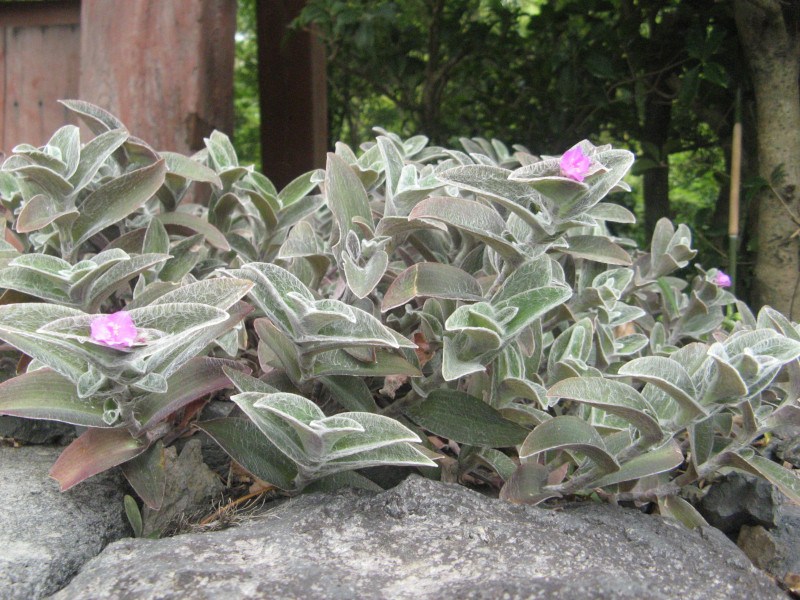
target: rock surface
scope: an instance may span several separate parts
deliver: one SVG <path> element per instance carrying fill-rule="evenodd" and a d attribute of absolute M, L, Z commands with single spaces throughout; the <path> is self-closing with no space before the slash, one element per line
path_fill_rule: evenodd
<path fill-rule="evenodd" d="M 177 519 L 184 515 L 203 509 L 207 511 L 213 499 L 220 495 L 224 487 L 220 480 L 203 461 L 200 438 L 193 438 L 184 445 L 179 456 L 174 445 L 165 449 L 166 486 L 164 500 L 160 509 L 156 511 L 145 506 L 142 512 L 143 522 L 143 535 L 147 536 L 155 532 L 163 532 Z"/>
<path fill-rule="evenodd" d="M 55 421 L 35 420 L 9 416 L 0 416 L 0 438 L 7 438 L 28 444 L 34 444 L 43 445 L 47 444 L 62 445 L 69 444 L 76 436 L 75 426 Z"/>
<path fill-rule="evenodd" d="M 736 543 L 753 562 L 758 567 L 770 573 L 780 581 L 787 581 L 789 577 L 800 575 L 800 507 L 787 503 L 782 506 L 781 514 L 776 527 L 769 530 L 761 526 L 742 526 Z"/>
<path fill-rule="evenodd" d="M 174 600 L 246 598 L 272 598 L 312 600 L 333 599 L 573 600 L 580 598 L 627 600 L 710 600 L 736 598 L 775 600 L 787 598 L 767 576 L 756 570 L 740 550 L 721 533 L 711 528 L 690 531 L 669 520 L 607 505 L 587 504 L 555 511 L 501 502 L 455 485 L 444 484 L 413 476 L 396 488 L 380 493 L 348 490 L 333 494 L 314 494 L 293 499 L 235 528 L 211 533 L 183 535 L 161 540 L 125 539 L 110 545 L 84 568 L 53 600 Z"/>
<path fill-rule="evenodd" d="M 99 553 L 107 543 L 129 534 L 123 511 L 123 482 L 117 473 L 101 474 L 64 493 L 60 492 L 58 482 L 48 477 L 49 470 L 63 449 L 33 446 L 25 446 L 20 448 L 0 447 L 0 558 L 0 597 L 4 600 L 36 600 L 53 593 L 65 585 L 85 562 Z"/>
<path fill-rule="evenodd" d="M 758 525 L 768 528 L 773 528 L 779 523 L 781 508 L 786 497 L 774 486 L 761 478 L 737 471 L 732 471 L 714 482 L 699 504 L 698 509 L 709 524 L 736 538 L 742 525 L 754 526 Z"/>

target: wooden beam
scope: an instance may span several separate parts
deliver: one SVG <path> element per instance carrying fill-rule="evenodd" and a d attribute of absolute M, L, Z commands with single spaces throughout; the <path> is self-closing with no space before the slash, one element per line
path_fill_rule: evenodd
<path fill-rule="evenodd" d="M 287 26 L 299 13 L 305 4 L 304 0 L 256 0 L 258 46 L 262 160 L 264 172 L 279 189 L 304 172 L 325 166 L 325 155 L 327 148 L 327 122 L 325 58 L 322 46 L 310 33 L 288 30 Z"/>
<path fill-rule="evenodd" d="M 76 25 L 80 23 L 80 0 L 51 0 L 40 2 L 16 1 L 0 2 L 0 27 L 20 27 L 66 25 Z"/>

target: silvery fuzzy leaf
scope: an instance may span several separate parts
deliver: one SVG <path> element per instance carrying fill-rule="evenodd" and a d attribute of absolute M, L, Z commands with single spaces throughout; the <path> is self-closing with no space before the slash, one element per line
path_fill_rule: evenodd
<path fill-rule="evenodd" d="M 158 188 L 163 184 L 166 170 L 163 159 L 153 164 L 141 168 L 111 180 L 92 192 L 79 206 L 80 215 L 72 225 L 72 239 L 76 247 L 105 228 L 123 219 L 151 198 Z"/>
<path fill-rule="evenodd" d="M 728 404 L 744 398 L 748 392 L 747 386 L 738 371 L 727 359 L 719 344 L 714 344 L 709 348 L 708 355 L 715 362 L 711 380 L 707 384 L 702 400 L 703 404 L 718 403 Z"/>
<path fill-rule="evenodd" d="M 72 269 L 72 265 L 68 262 L 58 257 L 42 254 L 32 253 L 22 254 L 9 264 L 13 267 L 20 267 L 43 274 L 53 276 L 68 281 L 70 277 L 70 273 Z"/>
<path fill-rule="evenodd" d="M 141 391 L 162 394 L 168 392 L 168 384 L 166 379 L 162 374 L 151 372 L 135 380 L 132 384 L 133 387 Z"/>
<path fill-rule="evenodd" d="M 508 307 L 514 307 L 518 311 L 514 318 L 505 324 L 505 335 L 508 340 L 515 336 L 538 319 L 551 310 L 566 302 L 572 296 L 572 291 L 568 286 L 552 285 L 548 287 L 534 288 L 507 298 L 494 304 L 494 308 L 499 311 Z"/>
<path fill-rule="evenodd" d="M 462 189 L 510 201 L 520 206 L 527 208 L 531 200 L 537 193 L 529 184 L 511 179 L 512 171 L 503 168 L 484 165 L 468 165 L 454 168 L 437 175 L 442 182 L 455 185 Z"/>
<path fill-rule="evenodd" d="M 0 338 L 74 382 L 87 370 L 87 363 L 74 352 L 73 345 L 66 340 L 61 340 L 48 335 L 37 333 L 42 324 L 65 317 L 81 315 L 81 311 L 56 304 L 34 303 L 17 303 L 0 306 Z"/>
<path fill-rule="evenodd" d="M 618 302 L 613 309 L 609 310 L 601 308 L 599 312 L 602 317 L 604 317 L 605 324 L 611 327 L 615 327 L 629 323 L 643 317 L 647 314 L 645 310 L 640 307 Z"/>
<path fill-rule="evenodd" d="M 0 414 L 29 418 L 59 421 L 72 424 L 90 427 L 106 427 L 103 418 L 103 400 L 88 396 L 83 398 L 78 395 L 75 382 L 50 369 L 44 368 L 8 379 L 0 384 Z"/>
<path fill-rule="evenodd" d="M 347 252 L 342 254 L 343 269 L 348 286 L 357 298 L 365 298 L 370 294 L 380 281 L 385 273 L 389 262 L 389 257 L 386 252 L 379 250 L 368 259 L 363 267 L 357 265 Z"/>
<path fill-rule="evenodd" d="M 335 154 L 329 153 L 326 168 L 326 174 L 324 187 L 327 204 L 336 219 L 339 230 L 339 240 L 345 240 L 348 231 L 354 231 L 358 234 L 359 230 L 353 223 L 354 217 L 358 217 L 367 223 L 372 224 L 372 215 L 364 187 L 356 174 L 344 160 Z M 367 154 L 362 155 L 362 160 Z"/>
<path fill-rule="evenodd" d="M 606 288 L 610 290 L 614 293 L 615 298 L 619 299 L 622 293 L 632 281 L 634 273 L 632 269 L 621 268 L 619 269 L 610 269 L 603 272 L 596 276 L 592 282 L 592 287 L 597 288 Z"/>
<path fill-rule="evenodd" d="M 339 376 L 320 377 L 319 380 L 327 389 L 330 393 L 333 399 L 346 409 L 356 412 L 367 412 L 374 413 L 378 412 L 378 407 L 369 388 L 366 384 L 363 379 L 357 377 Z"/>
<path fill-rule="evenodd" d="M 482 292 L 479 284 L 470 274 L 456 267 L 444 264 L 424 262 L 413 265 L 398 275 L 384 295 L 381 311 L 385 312 L 402 305 L 418 297 L 427 297 L 469 301 L 476 301 L 482 299 Z"/>
<path fill-rule="evenodd" d="M 213 439 L 239 464 L 256 477 L 285 491 L 297 491 L 294 482 L 298 474 L 296 465 L 270 441 L 251 420 L 239 418 L 222 418 L 199 423 L 198 427 Z"/>
<path fill-rule="evenodd" d="M 311 301 L 293 292 L 289 292 L 288 297 L 296 303 L 297 311 L 300 321 L 302 335 L 315 334 L 324 326 L 339 321 L 355 324 L 357 320 L 353 307 L 337 300 L 324 300 Z"/>
<path fill-rule="evenodd" d="M 634 156 L 630 151 L 617 149 L 610 149 L 594 154 L 593 160 L 601 164 L 606 170 L 589 179 L 589 189 L 572 200 L 559 205 L 557 214 L 559 219 L 564 221 L 582 214 L 602 200 L 621 180 L 628 171 L 634 160 Z"/>
<path fill-rule="evenodd" d="M 723 456 L 724 464 L 744 471 L 762 478 L 773 484 L 793 502 L 800 502 L 800 478 L 795 471 L 790 470 L 767 458 L 757 455 L 749 448 L 736 453 L 726 451 Z"/>
<path fill-rule="evenodd" d="M 225 278 L 211 278 L 185 284 L 154 299 L 149 305 L 154 306 L 164 304 L 189 302 L 207 305 L 226 310 L 232 306 L 249 292 L 253 286 L 252 282 L 243 279 Z"/>
<path fill-rule="evenodd" d="M 632 264 L 630 256 L 626 251 L 606 237 L 597 235 L 576 235 L 567 237 L 569 246 L 566 248 L 558 248 L 558 251 L 568 254 L 575 257 L 608 264 L 628 266 Z"/>
<path fill-rule="evenodd" d="M 55 171 L 47 167 L 34 164 L 23 164 L 9 169 L 9 161 L 5 161 L 4 168 L 14 174 L 21 179 L 20 184 L 21 189 L 25 192 L 24 183 L 30 183 L 35 184 L 29 188 L 30 192 L 35 190 L 58 201 L 66 202 L 66 199 L 73 193 L 73 186 L 65 179 Z M 72 208 L 73 207 L 65 204 L 64 209 Z M 31 198 L 27 194 L 25 198 Z"/>
<path fill-rule="evenodd" d="M 346 309 L 353 318 L 353 322 L 343 319 L 329 320 L 315 331 L 310 331 L 294 338 L 294 342 L 302 348 L 302 353 L 309 356 L 317 353 L 339 348 L 374 347 L 401 348 L 417 348 L 413 343 L 400 336 L 400 342 L 392 332 L 371 315 L 359 309 L 348 306 L 334 300 L 318 300 L 316 305 L 323 307 L 330 311 L 337 309 L 340 314 Z"/>
<path fill-rule="evenodd" d="M 670 439 L 666 444 L 621 464 L 620 470 L 605 476 L 591 484 L 591 488 L 602 487 L 627 481 L 632 481 L 653 475 L 670 471 L 681 465 L 684 461 L 684 456 L 675 440 Z"/>
<path fill-rule="evenodd" d="M 437 435 L 457 442 L 476 446 L 498 448 L 518 445 L 524 440 L 529 430 L 507 419 L 499 412 L 478 398 L 462 392 L 441 389 L 432 392 L 426 399 L 412 405 L 405 413 L 420 426 Z"/>
<path fill-rule="evenodd" d="M 649 339 L 646 335 L 638 333 L 631 334 L 619 337 L 614 340 L 614 353 L 620 356 L 628 356 L 637 353 L 648 345 Z"/>
<path fill-rule="evenodd" d="M 430 219 L 439 221 L 468 233 L 492 248 L 507 260 L 515 264 L 521 263 L 524 257 L 519 248 L 509 241 L 503 236 L 505 229 L 505 222 L 497 211 L 479 202 L 460 198 L 432 197 L 424 200 L 417 204 L 409 214 L 409 219 Z"/>
<path fill-rule="evenodd" d="M 671 358 L 652 356 L 647 356 L 632 360 L 621 367 L 618 372 L 620 376 L 630 376 L 647 382 L 661 389 L 677 402 L 684 411 L 693 417 L 708 415 L 708 411 L 701 405 L 697 401 L 698 392 L 690 376 L 680 363 Z"/>
<path fill-rule="evenodd" d="M 223 319 L 200 328 L 193 334 L 184 334 L 177 336 L 171 344 L 160 348 L 147 359 L 146 366 L 148 372 L 157 372 L 167 379 L 189 360 L 195 357 L 205 349 L 214 340 L 240 323 L 253 309 L 244 302 L 239 302 L 228 309 Z"/>
<path fill-rule="evenodd" d="M 68 177 L 76 192 L 80 191 L 90 183 L 103 165 L 114 152 L 121 147 L 128 137 L 128 132 L 122 128 L 109 130 L 99 134 L 82 147 L 80 153 L 80 159 L 74 172 Z"/>
<path fill-rule="evenodd" d="M 517 464 L 508 456 L 502 452 L 491 448 L 481 448 L 477 454 L 478 458 L 491 468 L 500 476 L 503 481 L 509 480 L 517 468 Z"/>
<path fill-rule="evenodd" d="M 548 355 L 548 372 L 552 373 L 557 363 L 567 358 L 573 358 L 583 362 L 587 360 L 591 351 L 594 331 L 590 318 L 584 318 L 571 326 L 559 335 L 550 347 Z"/>
<path fill-rule="evenodd" d="M 164 281 L 168 281 L 181 282 L 207 254 L 207 248 L 203 245 L 204 237 L 201 233 L 183 239 L 175 244 L 170 251 L 171 257 L 167 259 L 165 263 L 158 273 L 158 277 Z"/>
<path fill-rule="evenodd" d="M 295 258 L 313 256 L 320 256 L 325 254 L 325 248 L 321 239 L 316 233 L 311 225 L 305 221 L 301 221 L 294 226 L 281 246 L 278 254 L 278 258 Z"/>
<path fill-rule="evenodd" d="M 153 218 L 158 219 L 168 230 L 172 227 L 193 231 L 204 236 L 207 243 L 217 249 L 227 253 L 231 248 L 224 234 L 204 217 L 179 210 L 171 212 L 157 214 Z M 181 208 L 189 206 L 183 204 Z"/>
<path fill-rule="evenodd" d="M 295 385 L 299 385 L 303 375 L 300 367 L 298 349 L 294 343 L 287 337 L 285 333 L 268 318 L 259 318 L 252 323 L 259 338 L 258 352 L 259 362 L 266 371 L 264 358 L 264 345 L 277 357 L 287 375 Z"/>
<path fill-rule="evenodd" d="M 411 377 L 418 377 L 422 375 L 418 367 L 405 358 L 394 353 L 381 350 L 374 351 L 374 361 L 362 361 L 358 360 L 343 350 L 334 350 L 321 353 L 316 355 L 310 369 L 305 375 L 310 378 L 314 378 L 335 375 L 358 376 L 368 377 L 372 376 L 379 377 L 393 375 L 407 375 Z"/>
<path fill-rule="evenodd" d="M 211 133 L 210 138 L 203 138 L 213 166 L 218 172 L 232 167 L 239 167 L 239 162 L 235 150 L 227 135 L 216 130 Z"/>
<path fill-rule="evenodd" d="M 661 441 L 664 435 L 658 423 L 651 415 L 655 414 L 652 408 L 642 395 L 629 385 L 600 377 L 580 377 L 562 380 L 548 390 L 548 396 L 552 397 L 568 399 L 599 408 L 624 419 L 638 429 L 641 435 L 643 447 L 650 446 Z"/>
<path fill-rule="evenodd" d="M 282 328 L 285 333 L 296 334 L 299 324 L 299 307 L 297 301 L 291 298 L 290 292 L 294 292 L 308 302 L 313 302 L 315 298 L 305 285 L 296 277 L 289 272 L 276 265 L 265 263 L 248 263 L 240 269 L 232 269 L 225 272 L 235 277 L 252 281 L 256 285 L 250 290 L 249 295 L 255 303 L 272 322 Z"/>
<path fill-rule="evenodd" d="M 48 275 L 23 267 L 16 267 L 12 265 L 0 270 L 0 287 L 16 291 L 52 302 L 70 304 L 70 299 L 68 291 L 69 285 L 56 275 Z"/>
<path fill-rule="evenodd" d="M 324 463 L 315 474 L 316 477 L 326 476 L 334 473 L 377 466 L 387 465 L 429 467 L 435 467 L 436 463 L 432 461 L 422 447 L 417 447 L 408 443 L 397 443 L 353 454 Z"/>
<path fill-rule="evenodd" d="M 103 374 L 92 365 L 90 364 L 88 370 L 77 380 L 77 391 L 79 398 L 83 399 L 92 397 L 105 383 L 107 379 L 104 374 Z"/>
<path fill-rule="evenodd" d="M 281 207 L 284 209 L 296 203 L 308 195 L 318 185 L 315 179 L 315 171 L 310 171 L 297 177 L 284 187 L 277 195 Z"/>
<path fill-rule="evenodd" d="M 230 400 L 234 401 L 273 445 L 290 460 L 302 469 L 313 470 L 316 461 L 311 460 L 305 448 L 303 440 L 291 423 L 275 413 L 265 409 L 253 406 L 263 395 L 258 393 L 247 392 L 232 396 Z M 316 406 L 311 403 L 315 409 L 319 410 Z M 314 410 L 309 407 L 304 406 L 309 410 Z"/>
<path fill-rule="evenodd" d="M 554 280 L 559 283 L 559 276 L 563 277 L 563 273 L 555 261 L 549 256 L 545 255 L 535 259 L 527 261 L 516 268 L 505 280 L 492 297 L 492 303 L 496 305 L 514 296 L 532 289 L 550 286 Z"/>
<path fill-rule="evenodd" d="M 636 222 L 636 218 L 634 214 L 626 208 L 621 205 L 603 202 L 600 202 L 588 210 L 585 214 L 595 219 L 618 223 L 632 224 Z M 609 193 L 612 193 L 616 190 L 612 189 Z"/>
<path fill-rule="evenodd" d="M 386 193 L 389 204 L 386 206 L 392 206 L 392 202 L 394 195 L 398 190 L 399 182 L 404 165 L 401 153 L 397 146 L 386 136 L 379 136 L 377 139 L 377 144 L 384 162 L 384 168 L 386 179 Z M 393 212 L 387 211 L 388 216 L 393 216 Z"/>
<path fill-rule="evenodd" d="M 769 356 L 784 364 L 800 356 L 800 343 L 796 340 L 782 335 L 771 329 L 758 329 L 754 331 L 736 333 L 729 337 L 723 344 L 728 355 L 733 356 L 745 352 L 748 348 L 755 356 Z"/>
<path fill-rule="evenodd" d="M 445 381 L 454 381 L 460 378 L 473 373 L 484 372 L 486 367 L 479 359 L 484 353 L 500 347 L 501 343 L 499 336 L 489 330 L 478 331 L 476 327 L 470 332 L 480 344 L 477 349 L 469 352 L 468 357 L 462 358 L 464 351 L 464 346 L 467 346 L 470 339 L 466 333 L 460 333 L 454 337 L 445 337 L 443 342 L 442 361 L 442 375 Z"/>
<path fill-rule="evenodd" d="M 323 195 L 319 194 L 307 195 L 284 207 L 277 215 L 277 222 L 275 226 L 276 230 L 280 230 L 294 225 L 300 221 L 312 215 L 324 205 L 325 199 Z"/>
<path fill-rule="evenodd" d="M 218 188 L 222 189 L 222 183 L 218 175 L 211 169 L 197 161 L 178 153 L 170 152 L 160 152 L 159 155 L 166 160 L 167 173 L 167 177 L 178 178 L 183 180 L 196 181 L 208 183 Z M 219 139 L 213 133 L 212 139 Z"/>
<path fill-rule="evenodd" d="M 28 233 L 42 229 L 52 223 L 56 223 L 60 227 L 69 227 L 74 220 L 78 217 L 79 213 L 71 204 L 60 201 L 49 195 L 37 194 L 24 204 L 18 216 L 15 228 L 18 233 Z"/>
<path fill-rule="evenodd" d="M 114 116 L 110 113 L 95 105 L 85 101 L 77 100 L 59 100 L 58 102 L 64 106 L 69 110 L 77 114 L 86 124 L 95 135 L 99 135 L 106 131 L 116 129 L 124 129 L 124 125 Z"/>
<path fill-rule="evenodd" d="M 494 335 L 490 339 L 499 341 L 505 330 L 493 306 L 485 302 L 479 302 L 472 304 L 465 304 L 459 307 L 450 315 L 445 323 L 445 330 L 453 332 L 475 332 L 479 334 L 484 331 L 490 332 Z M 518 311 L 513 307 L 506 307 L 513 309 L 506 321 L 513 317 Z M 494 341 L 490 345 L 494 346 Z"/>
<path fill-rule="evenodd" d="M 83 310 L 92 311 L 97 311 L 105 300 L 112 294 L 120 289 L 121 284 L 125 283 L 154 266 L 167 260 L 168 255 L 154 254 L 143 254 L 115 264 L 106 270 L 98 269 L 93 273 L 91 279 L 84 282 L 80 285 L 73 286 L 70 290 L 70 294 L 74 303 Z"/>
<path fill-rule="evenodd" d="M 142 249 L 142 253 L 152 253 L 169 254 L 170 244 L 169 235 L 161 222 L 157 219 L 153 219 L 148 226 L 145 233 Z"/>
<path fill-rule="evenodd" d="M 519 452 L 520 459 L 523 460 L 545 451 L 558 449 L 577 452 L 585 455 L 593 461 L 599 470 L 597 477 L 618 471 L 620 467 L 615 458 L 609 454 L 601 436 L 589 423 L 575 416 L 559 416 L 540 424 L 528 435 L 520 447 Z"/>

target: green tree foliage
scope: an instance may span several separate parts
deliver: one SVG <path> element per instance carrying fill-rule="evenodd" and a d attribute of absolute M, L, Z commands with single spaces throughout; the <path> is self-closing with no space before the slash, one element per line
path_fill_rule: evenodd
<path fill-rule="evenodd" d="M 637 203 L 648 232 L 662 216 L 676 217 L 701 226 L 699 238 L 702 264 L 715 265 L 724 260 L 727 206 L 725 166 L 721 159 L 728 154 L 735 90 L 748 84 L 730 5 L 709 0 L 690 2 L 674 0 L 563 0 L 551 3 L 538 0 L 419 0 L 403 2 L 384 0 L 310 0 L 295 25 L 314 28 L 328 50 L 330 140 L 344 139 L 354 146 L 371 137 L 370 129 L 376 124 L 407 135 L 423 133 L 436 142 L 453 146 L 459 138 L 480 135 L 522 144 L 534 152 L 562 150 L 584 137 L 633 149 L 639 158 L 634 174 L 643 176 L 634 189 L 644 198 Z M 713 163 L 713 171 L 702 175 L 703 185 L 679 183 L 698 178 L 696 165 Z M 644 238 L 640 229 L 624 233 Z M 671 156 L 679 172 L 670 173 Z"/>
<path fill-rule="evenodd" d="M 258 69 L 255 4 L 254 0 L 239 0 L 238 4 L 234 82 L 234 138 L 238 152 L 244 164 L 252 163 L 259 169 L 261 168 L 260 127 Z"/>

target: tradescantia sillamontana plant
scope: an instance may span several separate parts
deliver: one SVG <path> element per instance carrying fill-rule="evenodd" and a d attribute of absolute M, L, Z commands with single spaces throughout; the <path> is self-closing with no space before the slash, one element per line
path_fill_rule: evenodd
<path fill-rule="evenodd" d="M 597 490 L 613 498 L 657 502 L 660 510 L 693 525 L 700 518 L 678 493 L 721 468 L 738 468 L 766 478 L 800 501 L 798 474 L 759 455 L 755 442 L 780 423 L 799 422 L 800 334 L 797 326 L 767 306 L 756 317 L 726 289 L 723 273 L 688 266 L 694 255 L 689 228 L 659 221 L 648 253 L 612 233 L 615 224 L 633 224 L 633 215 L 606 197 L 627 187 L 623 180 L 634 159 L 629 151 L 582 142 L 560 156 L 535 157 L 520 146 L 511 151 L 498 141 L 462 139 L 463 151 L 430 146 L 422 135 L 405 140 L 379 129 L 377 140 L 357 151 L 338 143 L 323 169 L 304 174 L 280 192 L 263 176 L 240 164 L 226 136 L 214 132 L 194 158 L 157 152 L 129 137 L 107 156 L 85 191 L 63 191 L 61 201 L 39 183 L 48 168 L 70 182 L 69 170 L 46 162 L 56 150 L 23 148 L 0 172 L 0 196 L 9 213 L 9 247 L 1 248 L 0 285 L 8 290 L 0 307 L 0 337 L 33 358 L 24 373 L 0 386 L 0 413 L 77 422 L 104 432 L 115 463 L 151 465 L 176 434 L 174 413 L 202 396 L 182 391 L 191 381 L 166 367 L 166 355 L 216 364 L 214 389 L 233 384 L 236 411 L 231 417 L 195 423 L 253 475 L 291 493 L 310 484 L 376 486 L 356 469 L 377 465 L 433 466 L 433 444 L 455 451 L 447 474 L 496 486 L 502 498 L 528 503 Z M 82 204 L 116 179 L 144 169 L 158 179 L 117 211 L 118 221 L 86 224 Z M 119 350 L 92 343 L 88 325 L 98 314 L 125 308 L 145 333 L 141 347 Z M 59 377 L 65 392 L 56 401 L 10 390 L 40 376 Z M 91 105 L 72 103 L 94 122 L 96 139 L 120 128 L 115 119 Z M 136 490 L 152 505 L 153 478 L 135 476 L 150 469 L 123 467 Z M 208 330 L 191 351 L 159 349 L 161 341 Z M 212 187 L 207 206 L 189 203 L 192 181 Z M 90 404 L 96 412 L 90 424 L 71 416 Z M 66 450 L 64 462 L 84 475 L 99 469 L 79 466 Z M 29 230 L 36 205 L 54 207 Z M 140 405 L 151 407 L 150 428 L 142 424 Z M 160 329 L 147 324 L 154 314 L 166 315 Z M 187 328 L 167 332 L 165 322 L 175 320 Z M 133 460 L 121 449 L 146 447 Z M 160 403 L 158 394 L 182 399 Z"/>

